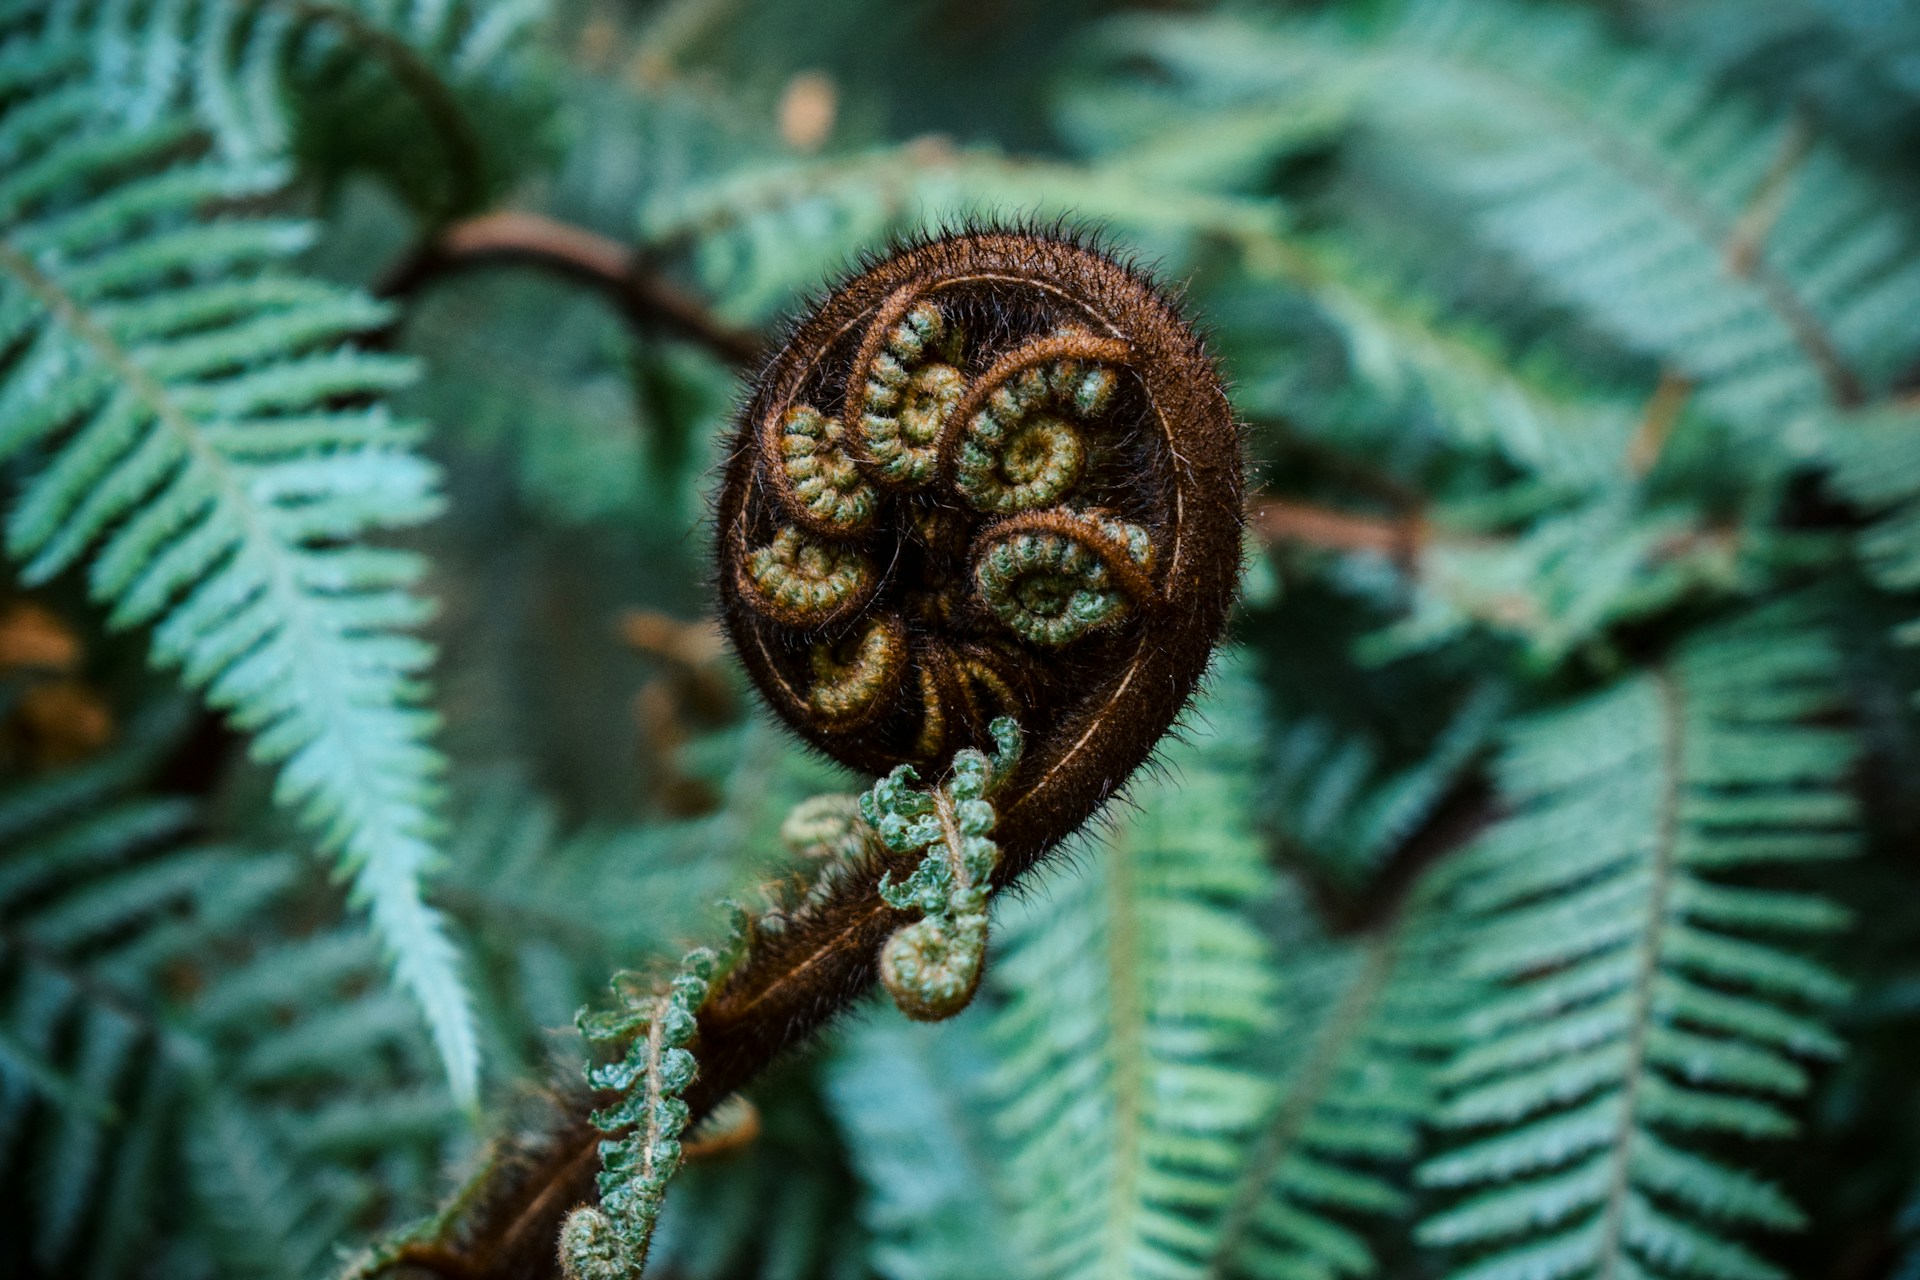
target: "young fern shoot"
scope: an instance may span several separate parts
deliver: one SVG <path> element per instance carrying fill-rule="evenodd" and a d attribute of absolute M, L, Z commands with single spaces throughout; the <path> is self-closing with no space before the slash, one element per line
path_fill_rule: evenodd
<path fill-rule="evenodd" d="M 925 850 L 924 859 L 904 882 L 894 884 L 891 871 L 882 877 L 878 894 L 899 911 L 920 910 L 925 917 L 898 929 L 882 948 L 880 980 L 903 1014 L 920 1021 L 943 1021 L 970 1004 L 982 974 L 988 929 L 986 909 L 990 876 L 1000 860 L 999 847 L 987 837 L 996 822 L 990 794 L 1018 761 L 1019 735 L 1015 721 L 1003 717 L 989 726 L 1000 745 L 993 759 L 972 748 L 957 753 L 948 783 L 928 793 L 911 789 L 918 776 L 910 765 L 899 766 L 861 799 L 861 811 L 890 851 L 901 855 Z"/>
<path fill-rule="evenodd" d="M 1073 237 L 985 227 L 905 246 L 834 290 L 770 358 L 744 410 L 717 505 L 720 606 L 725 629 L 758 688 L 795 733 L 842 764 L 885 777 L 864 801 L 865 824 L 828 800 L 790 823 L 804 845 L 833 852 L 797 901 L 741 923 L 734 961 L 710 978 L 683 972 L 669 994 L 624 1001 L 628 1011 L 586 1026 L 627 1048 L 619 1066 L 600 1069 L 591 1082 L 627 1095 L 589 1121 L 577 1114 L 535 1151 L 501 1159 L 429 1235 L 396 1250 L 398 1262 L 466 1278 L 552 1274 L 562 1217 L 594 1195 L 596 1166 L 601 1204 L 574 1210 L 564 1234 L 565 1268 L 578 1280 L 636 1275 L 681 1131 L 881 981 L 911 1015 L 938 1019 L 963 1008 L 979 979 L 989 898 L 1081 828 L 1150 755 L 1197 689 L 1225 623 L 1240 569 L 1244 490 L 1242 441 L 1211 358 L 1173 305 L 1148 278 Z M 944 779 L 930 793 L 912 788 L 928 766 Z"/>

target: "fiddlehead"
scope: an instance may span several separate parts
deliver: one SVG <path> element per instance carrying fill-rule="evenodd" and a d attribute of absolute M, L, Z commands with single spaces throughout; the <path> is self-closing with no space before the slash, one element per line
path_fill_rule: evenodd
<path fill-rule="evenodd" d="M 631 1125 L 609 1146 L 615 1202 L 571 1219 L 567 1244 L 580 1271 L 635 1265 L 681 1112 L 654 1103 L 677 1099 L 695 1121 L 880 980 L 911 1014 L 938 1018 L 965 1004 L 978 980 L 989 897 L 1081 827 L 1148 756 L 1192 695 L 1226 619 L 1238 574 L 1243 506 L 1241 441 L 1211 359 L 1170 302 L 1145 277 L 1084 244 L 1035 232 L 984 230 L 912 244 L 847 281 L 795 327 L 759 376 L 735 438 L 716 509 L 722 621 L 745 667 L 781 718 L 823 753 L 883 778 L 858 819 L 840 797 L 794 818 L 785 834 L 817 867 L 803 891 L 743 927 L 739 957 L 688 1011 L 698 1072 L 673 1097 L 650 1069 L 629 1077 L 626 1100 L 600 1113 Z M 563 1211 L 593 1197 L 602 1135 L 579 1115 L 399 1256 L 410 1264 L 469 1279 L 543 1274 L 553 1264 Z M 672 1047 L 632 1025 L 630 1065 Z M 900 767 L 927 770 L 936 785 L 920 792 Z M 1006 717 L 1023 731 L 1015 760 Z"/>
<path fill-rule="evenodd" d="M 974 570 L 976 586 L 990 610 L 1011 631 L 1033 644 L 1052 649 L 1072 642 L 1097 629 L 1124 619 L 1137 601 L 1149 598 L 1153 550 L 1149 536 L 1140 527 L 1090 513 L 1053 511 L 1012 518 L 991 527 L 980 539 Z"/>
<path fill-rule="evenodd" d="M 833 293 L 771 360 L 746 411 L 718 505 L 724 622 L 743 660 L 776 709 L 811 743 L 851 766 L 881 773 L 902 762 L 941 763 L 960 749 L 989 747 L 988 725 L 999 715 L 1016 717 L 1034 746 L 1009 791 L 1014 807 L 1048 812 L 1035 836 L 1041 846 L 1071 832 L 1146 755 L 1193 688 L 1221 623 L 1237 569 L 1241 490 L 1239 440 L 1210 362 L 1170 305 L 1140 276 L 1075 242 L 1027 233 L 981 232 L 911 246 Z"/>

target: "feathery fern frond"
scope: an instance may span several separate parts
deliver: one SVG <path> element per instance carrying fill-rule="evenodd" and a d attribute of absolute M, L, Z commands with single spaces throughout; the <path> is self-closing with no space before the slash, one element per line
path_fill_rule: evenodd
<path fill-rule="evenodd" d="M 1709 408 L 1769 439 L 1790 412 L 1855 399 L 1890 375 L 1911 347 L 1920 300 L 1920 264 L 1911 227 L 1890 211 L 1885 196 L 1839 153 L 1807 136 L 1802 124 L 1768 117 L 1736 97 L 1713 93 L 1673 59 L 1615 46 L 1585 16 L 1517 12 L 1491 0 L 1438 0 L 1419 5 L 1388 51 L 1394 90 L 1378 100 L 1383 127 L 1396 136 L 1394 151 L 1464 197 L 1488 240 L 1522 258 L 1542 282 L 1632 349 L 1654 356 L 1696 381 Z"/>
<path fill-rule="evenodd" d="M 1408 768 L 1382 773 L 1378 744 L 1368 736 L 1345 733 L 1325 718 L 1302 718 L 1285 724 L 1274 736 L 1267 817 L 1278 827 L 1282 840 L 1314 869 L 1328 874 L 1350 887 L 1365 881 L 1426 820 L 1487 744 L 1509 701 L 1503 688 L 1488 682 L 1465 698 L 1424 757 Z"/>
<path fill-rule="evenodd" d="M 896 1280 L 993 1280 L 1025 1274 L 998 1225 L 1007 1215 L 997 1180 L 1000 1153 L 981 1121 L 992 1060 L 980 1035 L 984 1020 L 971 1011 L 939 1024 L 915 1023 L 887 1009 L 841 1034 L 827 1077 L 828 1096 L 865 1190 L 860 1218 L 872 1241 L 869 1257 L 875 1271 Z"/>
<path fill-rule="evenodd" d="M 1876 585 L 1890 592 L 1905 594 L 1920 588 L 1920 416 L 1906 408 L 1891 408 L 1822 418 L 1823 454 L 1832 466 L 1830 481 L 1841 494 L 1879 516 L 1859 534 L 1855 545 Z M 1903 626 L 1898 634 L 1905 643 L 1920 643 L 1920 620 Z"/>
<path fill-rule="evenodd" d="M 1920 299 L 1920 263 L 1911 226 L 1890 211 L 1885 195 L 1844 155 L 1732 95 L 1710 92 L 1703 78 L 1666 55 L 1623 49 L 1580 12 L 1513 8 L 1496 0 L 1422 0 L 1399 26 L 1374 39 L 1354 39 L 1322 24 L 1269 29 L 1231 20 L 1153 23 L 1133 36 L 1163 65 L 1225 91 L 1284 101 L 1318 79 L 1368 86 L 1365 141 L 1390 153 L 1393 177 L 1452 192 L 1488 243 L 1526 263 L 1539 282 L 1632 351 L 1655 357 L 1699 386 L 1704 404 L 1759 440 L 1772 440 L 1793 412 L 1854 400 L 1884 383 L 1912 347 Z"/>
<path fill-rule="evenodd" d="M 1363 642 L 1361 656 L 1376 661 L 1440 646 L 1478 627 L 1517 638 L 1532 661 L 1547 667 L 1622 622 L 1655 614 L 1694 593 L 1731 593 L 1753 575 L 1742 554 L 1752 548 L 1733 536 L 1700 529 L 1697 514 L 1677 505 L 1647 508 L 1625 493 L 1612 493 L 1567 510 L 1550 512 L 1513 537 L 1436 536 L 1419 550 L 1408 616 Z M 1370 568 L 1349 564 L 1349 581 L 1361 588 L 1399 593 L 1398 584 L 1384 584 Z"/>
<path fill-rule="evenodd" d="M 547 15 L 547 0 L 433 0 L 192 0 L 193 58 L 180 68 L 193 76 L 194 99 L 225 154 L 237 160 L 264 160 L 299 152 L 306 167 L 334 180 L 354 168 L 372 168 L 416 207 L 434 218 L 476 212 L 542 143 L 543 87 L 526 54 L 539 24 Z"/>
<path fill-rule="evenodd" d="M 655 195 L 639 213 L 640 237 L 658 251 L 689 248 L 691 266 L 708 291 L 723 299 L 729 317 L 755 320 L 843 268 L 854 256 L 893 235 L 926 232 L 986 213 L 1099 220 L 1136 230 L 1145 244 L 1175 250 L 1200 227 L 1237 242 L 1274 235 L 1281 229 L 1277 209 L 1265 203 L 1151 183 L 1124 172 L 1011 158 L 987 149 L 958 150 L 941 143 L 920 143 L 825 160 L 749 164 L 718 177 Z"/>
<path fill-rule="evenodd" d="M 1621 482 L 1637 417 L 1635 408 L 1616 397 L 1558 383 L 1515 360 L 1492 333 L 1473 329 L 1359 259 L 1355 252 L 1336 243 L 1249 244 L 1250 268 L 1264 264 L 1275 283 L 1303 292 L 1338 336 L 1347 353 L 1346 375 L 1370 396 L 1367 418 L 1379 417 L 1375 403 L 1408 414 L 1412 424 L 1459 454 L 1494 456 L 1557 489 L 1584 493 Z M 1388 434 L 1405 449 L 1409 423 L 1398 422 Z M 1286 399 L 1289 408 L 1302 397 Z"/>
<path fill-rule="evenodd" d="M 1373 1273 L 1377 1259 L 1359 1220 L 1406 1216 L 1411 1207 L 1412 1164 L 1434 1102 L 1436 1065 L 1468 988 L 1451 970 L 1457 933 L 1428 876 L 1401 908 L 1369 935 L 1354 941 L 1309 937 L 1288 940 L 1283 1020 L 1272 1051 L 1277 1085 L 1264 1122 L 1252 1139 L 1208 1274 L 1270 1280 L 1314 1280 Z"/>
<path fill-rule="evenodd" d="M 511 771 L 497 770 L 467 778 L 443 886 L 448 912 L 475 941 L 476 1002 L 490 1057 L 526 1076 L 544 1069 L 554 1030 L 569 1027 L 578 1008 L 601 997 L 608 973 L 638 957 L 669 952 L 675 931 L 739 885 L 739 868 L 722 859 L 689 853 L 666 833 L 688 834 L 667 824 L 562 833 L 557 807 Z"/>
<path fill-rule="evenodd" d="M 4 28 L 9 57 L 0 81 L 0 455 L 24 481 L 6 521 L 6 545 L 32 583 L 83 563 L 113 626 L 151 625 L 152 653 L 252 736 L 256 756 L 279 766 L 278 798 L 301 816 L 348 874 L 392 957 L 395 975 L 423 1008 L 458 1094 L 473 1096 L 478 1065 L 468 998 L 442 921 L 420 892 L 439 834 L 441 757 L 427 742 L 435 721 L 423 705 L 430 648 L 408 632 L 428 611 L 413 589 L 423 569 L 418 557 L 364 543 L 366 535 L 427 520 L 441 505 L 434 468 L 416 451 L 417 429 L 394 422 L 377 398 L 412 377 L 406 361 L 355 348 L 354 338 L 387 317 L 369 298 L 291 273 L 286 263 L 312 236 L 305 224 L 268 217 L 205 214 L 271 192 L 281 176 L 273 167 L 218 159 L 184 110 L 166 106 L 147 121 L 100 111 L 93 101 L 88 47 L 52 18 L 36 22 L 33 9 Z"/>
<path fill-rule="evenodd" d="M 379 948 L 363 931 L 277 936 L 261 927 L 315 888 L 298 859 L 178 841 L 196 816 L 186 802 L 127 794 L 130 753 L 0 796 L 8 853 L 0 878 L 0 1185 L 30 1227 L 6 1233 L 0 1257 L 22 1274 L 81 1269 L 105 1277 L 136 1272 L 159 1240 L 190 1270 L 196 1264 L 238 1275 L 301 1279 L 325 1264 L 339 1241 L 392 1220 L 397 1200 L 411 1201 L 425 1191 L 460 1116 L 434 1078 L 432 1058 L 408 1002 L 379 981 Z"/>
<path fill-rule="evenodd" d="M 1167 752 L 1166 765 L 1177 777 L 1143 784 L 1133 796 L 1141 808 L 1080 868 L 1051 882 L 1047 895 L 1004 911 L 1006 951 L 989 977 L 1004 999 L 990 1032 L 999 1059 L 1000 1125 L 1010 1149 L 1005 1176 L 1019 1244 L 1037 1278 L 1199 1275 L 1240 1160 L 1240 1142 L 1257 1116 L 1266 1090 L 1236 1059 L 1268 1016 L 1274 980 L 1270 955 L 1247 913 L 1271 888 L 1258 847 L 1243 824 L 1251 736 L 1243 720 L 1249 695 L 1230 667 L 1201 711 L 1218 726 L 1192 729 L 1193 743 Z"/>
<path fill-rule="evenodd" d="M 1461 971 L 1503 988 L 1461 1020 L 1459 1046 L 1442 1074 L 1447 1093 L 1441 1121 L 1458 1136 L 1422 1169 L 1422 1180 L 1457 1197 L 1420 1228 L 1424 1243 L 1467 1251 L 1457 1277 L 1632 1275 L 1758 1280 L 1783 1274 L 1743 1241 L 1752 1230 L 1795 1228 L 1803 1216 L 1777 1187 L 1739 1166 L 1721 1139 L 1782 1136 L 1796 1127 L 1787 1105 L 1809 1087 L 1806 1059 L 1834 1056 L 1840 1046 L 1819 1015 L 1845 985 L 1805 952 L 1806 940 L 1837 928 L 1845 917 L 1829 902 L 1802 892 L 1743 884 L 1739 873 L 1841 856 L 1853 849 L 1855 805 L 1844 784 L 1853 748 L 1849 733 L 1806 723 L 1834 708 L 1836 655 L 1802 601 L 1691 638 L 1670 661 L 1572 706 L 1540 714 L 1511 731 L 1499 778 L 1515 812 L 1459 863 L 1456 890 L 1469 939 Z"/>

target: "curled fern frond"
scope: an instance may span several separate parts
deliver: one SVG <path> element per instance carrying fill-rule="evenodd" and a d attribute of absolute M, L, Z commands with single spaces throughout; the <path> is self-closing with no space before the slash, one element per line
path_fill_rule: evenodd
<path fill-rule="evenodd" d="M 896 885 L 889 871 L 877 886 L 880 897 L 898 911 L 922 911 L 923 919 L 898 929 L 881 950 L 879 979 L 902 1012 L 919 1021 L 938 1021 L 952 1016 L 971 1002 L 982 972 L 987 941 L 987 898 L 1001 852 L 988 835 L 996 821 L 991 796 L 1019 762 L 1020 733 L 1014 721 L 1003 718 L 990 727 L 1000 746 L 993 759 L 971 748 L 956 754 L 945 783 L 927 793 L 910 789 L 917 778 L 911 766 L 902 765 L 860 799 L 864 818 L 893 854 L 925 853 L 909 877 Z"/>
<path fill-rule="evenodd" d="M 771 358 L 744 410 L 717 506 L 719 582 L 724 621 L 754 681 L 788 726 L 840 762 L 877 771 L 912 761 L 961 762 L 985 792 L 984 745 L 1010 758 L 1008 712 L 1018 712 L 1024 750 L 994 782 L 992 860 L 979 799 L 955 794 L 953 839 L 965 859 L 931 925 L 959 924 L 958 948 L 919 946 L 913 959 L 968 960 L 978 897 L 1012 882 L 1081 828 L 1158 746 L 1202 678 L 1230 606 L 1239 568 L 1244 482 L 1239 436 L 1214 367 L 1175 307 L 1148 279 L 1080 241 L 1033 232 L 982 229 L 907 246 L 838 287 Z M 694 1121 L 873 986 L 900 921 L 879 885 L 895 871 L 879 833 L 857 841 L 790 902 L 740 921 L 740 955 L 696 1008 L 698 1073 L 680 1096 Z M 1097 606 L 1083 634 L 1028 642 L 974 598 L 975 568 L 1002 523 L 1026 520 L 949 501 L 962 434 L 983 410 L 1002 426 L 1061 397 L 1084 413 L 1096 462 L 1047 516 L 1050 531 L 1086 538 L 1108 577 L 1079 591 L 1046 573 L 1021 603 L 1045 617 L 1082 616 L 1080 597 L 1117 585 L 1128 607 Z M 592 1130 L 574 1122 L 514 1185 L 473 1213 L 457 1212 L 403 1251 L 407 1262 L 501 1276 L 550 1268 L 560 1208 L 593 1194 L 582 1149 Z M 612 1214 L 577 1218 L 570 1239 L 583 1265 L 637 1266 L 636 1239 Z M 821 497 L 815 479 L 847 497 L 841 451 L 883 500 L 870 529 Z M 950 356 L 967 385 L 931 431 L 939 388 L 914 379 Z M 1049 389 L 999 403 L 994 394 L 1029 368 L 1044 368 Z M 840 424 L 793 433 L 798 405 Z M 934 466 L 920 468 L 909 453 L 931 438 Z M 934 986 L 971 986 L 963 963 Z"/>
<path fill-rule="evenodd" d="M 1167 723 L 1201 668 L 1237 566 L 1238 440 L 1206 355 L 1148 282 L 1087 246 L 1034 233 L 986 229 L 909 246 L 847 282 L 798 328 L 761 377 L 719 498 L 720 580 L 725 622 L 744 663 L 783 719 L 837 760 L 878 773 L 905 760 L 946 761 L 957 749 L 988 747 L 994 717 L 1016 716 L 1029 741 L 1010 804 L 1044 814 L 1055 837 L 1072 829 L 1131 765 Z M 1044 794 L 1024 794 L 1027 779 L 1045 779 Z"/>

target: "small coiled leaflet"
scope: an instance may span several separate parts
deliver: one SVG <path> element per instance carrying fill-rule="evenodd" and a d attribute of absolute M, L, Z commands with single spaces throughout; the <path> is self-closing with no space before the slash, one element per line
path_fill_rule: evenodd
<path fill-rule="evenodd" d="M 810 707 L 825 724 L 842 733 L 859 728 L 880 712 L 895 695 L 906 670 L 909 654 L 905 630 L 897 618 L 885 617 L 871 620 L 852 643 L 852 653 L 843 656 L 832 643 L 817 643 L 810 652 L 810 666 L 813 682 L 806 696 Z"/>
<path fill-rule="evenodd" d="M 788 526 L 779 530 L 768 545 L 755 549 L 742 560 L 740 582 L 743 591 L 767 616 L 796 625 L 813 625 L 830 621 L 858 607 L 873 591 L 876 573 L 871 562 L 859 549 L 825 541 Z"/>
<path fill-rule="evenodd" d="M 872 523 L 879 497 L 846 450 L 842 425 L 808 405 L 795 406 L 778 420 L 778 438 L 775 445 L 780 464 L 770 470 L 797 522 L 822 534 L 843 536 L 863 533 Z"/>
<path fill-rule="evenodd" d="M 937 443 L 944 421 L 962 397 L 965 379 L 949 358 L 960 346 L 938 307 L 919 302 L 896 323 L 885 326 L 885 347 L 868 358 L 858 384 L 860 398 L 859 439 L 876 480 L 891 490 L 919 488 L 932 480 L 937 463 Z"/>
<path fill-rule="evenodd" d="M 955 410 L 961 433 L 950 445 L 955 485 L 971 505 L 984 512 L 1007 514 L 1049 506 L 1066 496 L 1080 481 L 1087 457 L 1080 429 L 1052 409 L 1084 421 L 1095 419 L 1110 405 L 1119 381 L 1114 366 L 1054 354 L 1093 347 L 1117 358 L 1125 358 L 1120 348 L 1097 344 L 1082 332 L 1069 332 L 1029 346 L 1000 361 Z"/>
<path fill-rule="evenodd" d="M 1011 718 L 1000 718 L 989 727 L 996 746 L 992 756 L 972 748 L 956 752 L 945 783 L 923 790 L 912 766 L 899 766 L 860 799 L 862 815 L 883 846 L 897 854 L 924 854 L 907 879 L 896 884 L 890 871 L 877 886 L 880 899 L 897 911 L 920 911 L 923 918 L 894 930 L 880 952 L 880 980 L 902 1012 L 919 1021 L 938 1021 L 952 1016 L 971 1002 L 982 975 L 988 931 L 987 905 L 992 873 L 1001 861 L 1000 849 L 989 837 L 997 820 L 991 797 L 1018 763 L 1022 736 Z"/>
<path fill-rule="evenodd" d="M 1007 628 L 1036 645 L 1055 649 L 1125 618 L 1133 602 L 1150 590 L 1152 544 L 1143 528 L 1099 514 L 1059 510 L 1010 519 L 985 531 L 975 552 L 974 578 L 983 599 Z"/>

